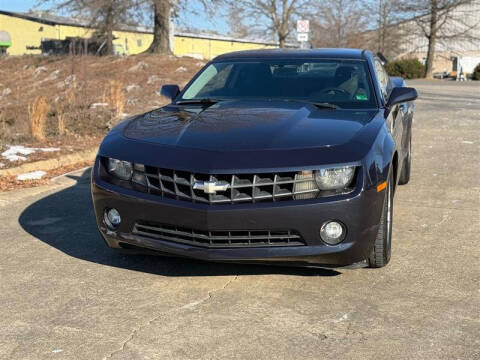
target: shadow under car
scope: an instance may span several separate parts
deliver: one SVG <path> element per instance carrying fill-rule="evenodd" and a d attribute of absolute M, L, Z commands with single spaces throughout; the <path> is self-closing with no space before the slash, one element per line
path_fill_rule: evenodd
<path fill-rule="evenodd" d="M 90 192 L 90 168 L 78 176 L 72 175 L 67 175 L 76 181 L 75 185 L 46 196 L 33 203 L 22 212 L 19 218 L 19 222 L 23 229 L 34 237 L 72 257 L 104 265 L 165 276 L 213 276 L 236 275 L 257 275 L 278 274 L 304 276 L 332 276 L 341 275 L 339 271 L 333 269 L 313 268 L 301 268 L 282 266 L 206 262 L 185 258 L 158 256 L 147 254 L 125 254 L 107 247 L 97 229 Z"/>

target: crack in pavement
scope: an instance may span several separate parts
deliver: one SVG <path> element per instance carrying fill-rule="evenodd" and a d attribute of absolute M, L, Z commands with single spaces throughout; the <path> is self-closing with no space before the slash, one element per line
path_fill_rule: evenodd
<path fill-rule="evenodd" d="M 227 281 L 224 285 L 220 287 L 207 292 L 206 296 L 196 301 L 188 303 L 179 307 L 174 308 L 160 313 L 142 325 L 134 328 L 126 340 L 122 344 L 120 348 L 103 357 L 103 360 L 111 359 L 114 355 L 123 352 L 128 344 L 133 340 L 140 330 L 150 325 L 162 317 L 169 314 L 186 309 L 191 310 L 195 309 L 197 306 L 213 298 L 213 294 L 224 290 L 233 282 L 238 279 L 238 274 L 232 278 Z"/>

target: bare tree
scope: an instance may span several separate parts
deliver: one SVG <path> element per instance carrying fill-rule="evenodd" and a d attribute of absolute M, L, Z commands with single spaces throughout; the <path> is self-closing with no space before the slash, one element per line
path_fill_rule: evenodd
<path fill-rule="evenodd" d="M 230 14 L 234 14 L 230 18 L 237 21 L 237 26 L 245 29 L 250 28 L 250 34 L 257 34 L 261 33 L 265 34 L 265 31 L 276 36 L 280 47 L 285 47 L 287 39 L 292 33 L 294 27 L 294 23 L 299 14 L 302 7 L 307 5 L 308 1 L 304 0 L 225 0 L 229 9 Z"/>
<path fill-rule="evenodd" d="M 376 46 L 372 48 L 386 56 L 392 56 L 398 49 L 403 37 L 399 27 L 394 25 L 400 21 L 398 9 L 399 9 L 399 0 L 373 0 L 373 13 L 376 13 L 376 17 L 377 27 L 376 32 L 377 36 L 376 41 Z"/>
<path fill-rule="evenodd" d="M 152 43 L 146 52 L 167 54 L 171 53 L 170 40 L 170 23 L 174 17 L 178 17 L 179 12 L 186 12 L 192 15 L 198 15 L 198 13 L 192 9 L 196 7 L 202 10 L 203 16 L 212 14 L 214 10 L 214 6 L 219 5 L 224 2 L 222 0 L 147 0 L 150 4 L 153 11 L 154 35 Z"/>
<path fill-rule="evenodd" d="M 242 16 L 238 13 L 234 11 L 231 11 L 228 16 L 227 18 L 227 22 L 230 29 L 230 34 L 235 37 L 241 38 L 245 38 L 249 36 L 250 31 L 250 27 L 243 22 Z"/>
<path fill-rule="evenodd" d="M 96 33 L 105 37 L 106 54 L 114 54 L 114 49 L 113 42 L 114 38 L 113 34 L 113 30 L 119 26 L 128 24 L 135 25 L 141 16 L 142 10 L 143 0 L 38 0 L 36 5 L 49 4 L 53 4 L 53 10 L 62 12 L 66 12 L 73 16 L 84 19 L 88 22 L 89 27 L 96 29 Z"/>
<path fill-rule="evenodd" d="M 172 9 L 172 3 L 168 0 L 152 0 L 153 4 L 154 24 L 153 36 L 153 40 L 150 46 L 147 51 L 151 53 L 157 53 L 168 54 L 171 52 L 170 47 L 170 20 Z"/>
<path fill-rule="evenodd" d="M 353 33 L 350 33 L 348 37 L 350 46 L 353 42 L 357 47 L 366 48 L 378 53 L 382 53 L 387 59 L 394 59 L 401 51 L 402 44 L 405 40 L 405 34 L 402 27 L 397 25 L 403 21 L 399 12 L 399 0 L 371 0 L 363 3 L 363 7 L 353 7 L 354 18 L 363 17 L 361 24 L 363 27 L 362 31 L 358 32 L 353 29 Z"/>
<path fill-rule="evenodd" d="M 462 41 L 480 41 L 473 31 L 479 26 L 480 20 L 477 14 L 469 14 L 468 11 L 460 11 L 460 7 L 467 7 L 473 4 L 474 0 L 401 0 L 400 8 L 405 15 L 410 17 L 422 34 L 428 40 L 428 46 L 427 51 L 425 77 L 431 78 L 433 74 L 433 65 L 437 44 L 444 40 L 459 42 Z"/>
<path fill-rule="evenodd" d="M 370 19 L 368 9 L 365 4 L 359 0 L 331 0 L 327 2 L 318 2 L 316 9 L 312 13 L 316 15 L 312 18 L 312 43 L 317 47 L 360 47 L 364 44 L 362 34 L 367 28 L 368 23 Z"/>

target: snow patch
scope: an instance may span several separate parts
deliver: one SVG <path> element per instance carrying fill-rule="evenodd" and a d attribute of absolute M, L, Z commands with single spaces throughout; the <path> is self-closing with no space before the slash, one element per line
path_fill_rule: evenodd
<path fill-rule="evenodd" d="M 71 75 L 66 77 L 64 81 L 65 84 L 68 85 L 69 85 L 75 82 L 76 80 L 76 75 L 74 74 Z"/>
<path fill-rule="evenodd" d="M 133 66 L 128 69 L 128 72 L 135 72 L 141 70 L 146 70 L 144 69 L 148 68 L 148 63 L 147 65 L 144 61 L 140 61 L 140 62 Z"/>
<path fill-rule="evenodd" d="M 29 155 L 37 151 L 48 152 L 59 151 L 61 148 L 31 148 L 25 147 L 21 145 L 15 145 L 10 147 L 0 155 L 4 158 L 12 162 L 17 161 L 23 161 L 27 160 L 26 155 Z"/>
<path fill-rule="evenodd" d="M 52 81 L 57 79 L 60 72 L 60 70 L 56 70 L 52 72 L 48 77 L 43 80 L 45 81 Z"/>
<path fill-rule="evenodd" d="M 61 149 L 59 148 L 35 148 L 36 150 L 44 152 L 51 152 L 58 151 Z"/>
<path fill-rule="evenodd" d="M 76 76 L 77 75 L 73 74 L 68 76 L 62 81 L 61 81 L 57 84 L 57 88 L 60 89 L 65 89 L 63 88 L 74 86 L 76 81 Z"/>
<path fill-rule="evenodd" d="M 140 86 L 136 84 L 131 84 L 127 86 L 126 87 L 125 89 L 127 92 L 128 93 L 132 91 L 140 89 Z"/>
<path fill-rule="evenodd" d="M 175 70 L 176 73 L 181 72 L 186 72 L 188 69 L 182 66 L 178 68 Z"/>
<path fill-rule="evenodd" d="M 48 69 L 44 66 L 43 66 L 36 68 L 34 72 L 34 77 L 38 77 L 42 72 L 46 72 L 47 70 Z"/>
<path fill-rule="evenodd" d="M 4 158 L 5 158 L 11 162 L 20 161 L 25 161 L 28 159 L 24 156 L 22 156 L 13 154 L 13 155 L 4 156 Z"/>
<path fill-rule="evenodd" d="M 40 171 L 35 171 L 23 174 L 18 175 L 17 178 L 17 179 L 22 181 L 29 180 L 41 179 L 46 173 L 47 172 L 43 171 L 39 170 Z"/>
<path fill-rule="evenodd" d="M 107 107 L 108 105 L 108 103 L 94 103 L 90 105 L 91 110 L 92 109 L 96 109 L 98 107 Z"/>
<path fill-rule="evenodd" d="M 148 85 L 149 83 L 149 85 L 159 81 L 163 79 L 162 78 L 156 75 L 152 75 L 148 78 L 147 83 Z"/>
<path fill-rule="evenodd" d="M 349 319 L 350 317 L 350 312 L 344 314 L 340 317 L 336 319 L 333 319 L 333 322 L 336 323 L 343 322 Z"/>
<path fill-rule="evenodd" d="M 462 141 L 462 143 L 467 144 L 472 144 L 475 142 L 471 141 Z"/>

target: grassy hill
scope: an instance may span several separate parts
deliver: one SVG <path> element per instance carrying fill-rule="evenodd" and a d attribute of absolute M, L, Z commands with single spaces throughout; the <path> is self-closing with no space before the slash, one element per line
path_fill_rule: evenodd
<path fill-rule="evenodd" d="M 182 87 L 205 63 L 194 58 L 179 58 L 172 56 L 143 55 L 124 57 L 55 57 L 29 56 L 0 58 L 0 151 L 4 150 L 8 145 L 17 144 L 32 146 L 52 146 L 76 150 L 97 144 L 103 136 L 114 124 L 127 116 L 146 111 L 164 105 L 167 101 L 156 93 L 165 83 L 175 83 Z M 5 167 L 16 165 L 3 161 Z M 50 156 L 46 152 L 40 156 Z"/>

